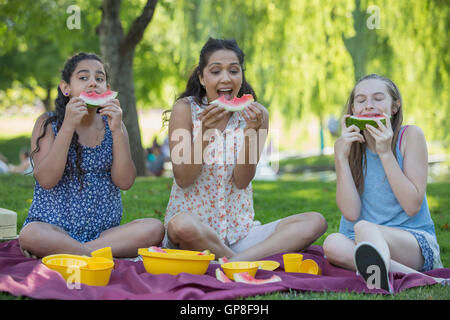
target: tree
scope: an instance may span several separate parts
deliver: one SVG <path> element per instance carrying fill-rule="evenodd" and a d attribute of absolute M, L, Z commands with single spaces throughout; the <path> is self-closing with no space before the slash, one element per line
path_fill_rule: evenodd
<path fill-rule="evenodd" d="M 66 9 L 73 3 L 69 0 L 63 0 L 58 2 L 47 0 L 36 1 L 32 0 L 23 0 L 19 1 L 8 1 L 0 3 L 0 21 L 5 22 L 0 29 L 1 40 L 0 49 L 0 89 L 7 89 L 13 87 L 15 83 L 20 83 L 22 87 L 32 90 L 44 103 L 47 110 L 52 110 L 54 106 L 52 95 L 55 91 L 60 78 L 59 72 L 66 58 L 78 51 L 97 51 L 98 45 L 98 38 L 91 27 L 92 20 L 95 20 L 95 15 L 86 10 L 81 15 L 81 29 L 69 29 L 66 24 L 69 15 Z M 85 0 L 81 0 L 77 2 L 80 7 L 85 8 L 89 2 Z M 42 90 L 35 90 L 42 87 Z M 45 94 L 38 94 L 42 91 Z"/>
<path fill-rule="evenodd" d="M 140 16 L 133 21 L 127 33 L 125 34 L 121 23 L 120 14 L 121 0 L 104 0 L 101 7 L 102 15 L 101 21 L 97 28 L 97 32 L 100 40 L 100 48 L 102 53 L 110 67 L 110 82 L 111 86 L 114 90 L 119 91 L 119 98 L 123 112 L 123 120 L 127 128 L 129 136 L 131 152 L 137 171 L 137 175 L 145 175 L 145 156 L 141 141 L 141 137 L 136 106 L 136 101 L 134 88 L 133 69 L 133 63 L 136 47 L 142 39 L 145 30 L 152 19 L 158 0 L 148 0 L 141 12 Z"/>
<path fill-rule="evenodd" d="M 450 37 L 449 29 L 450 25 L 450 7 L 446 0 L 426 1 L 394 1 L 380 0 L 380 7 L 384 16 L 385 23 L 383 29 L 392 44 L 393 50 L 393 66 L 390 75 L 399 86 L 403 98 L 405 122 L 419 125 L 424 131 L 428 141 L 442 141 L 442 147 L 448 151 L 450 147 L 450 53 L 449 49 Z"/>
<path fill-rule="evenodd" d="M 450 15 L 448 0 L 423 1 L 353 0 L 319 1 L 249 0 L 158 0 L 158 11 L 151 20 L 155 26 L 151 31 L 141 34 L 142 40 L 135 41 L 131 47 L 126 45 L 139 15 L 143 17 L 147 0 L 128 1 L 121 7 L 121 1 L 91 0 L 76 0 L 81 10 L 82 30 L 70 30 L 66 27 L 67 7 L 74 2 L 70 0 L 0 0 L 0 90 L 12 87 L 42 87 L 37 92 L 44 101 L 49 81 L 56 88 L 59 70 L 65 58 L 77 51 L 99 51 L 99 39 L 93 29 L 100 24 L 102 28 L 102 52 L 112 68 L 112 88 L 118 90 L 124 111 L 124 121 L 129 131 L 133 155 L 142 159 L 134 145 L 140 145 L 139 128 L 135 109 L 155 108 L 168 109 L 185 87 L 188 76 L 198 62 L 199 51 L 209 36 L 236 39 L 246 55 L 246 76 L 258 95 L 258 100 L 269 109 L 270 115 L 278 113 L 283 117 L 283 128 L 288 128 L 291 120 L 301 120 L 305 124 L 318 119 L 322 122 L 331 116 L 338 117 L 357 78 L 368 73 L 378 73 L 391 78 L 399 87 L 403 97 L 405 109 L 405 123 L 416 124 L 423 128 L 428 140 L 444 141 L 450 147 L 450 106 L 449 102 L 450 82 L 450 55 L 448 50 Z M 107 16 L 111 16 L 111 10 L 115 10 L 115 23 L 106 24 Z M 128 82 L 131 86 L 120 88 L 121 82 Z M 296 132 L 305 132 L 303 124 Z M 378 14 L 380 29 L 376 26 Z M 115 80 L 119 73 L 122 79 Z"/>
<path fill-rule="evenodd" d="M 343 41 L 352 59 L 354 70 L 355 81 L 356 81 L 366 74 L 367 65 L 369 58 L 370 47 L 375 44 L 376 38 L 376 33 L 366 27 L 367 19 L 366 10 L 361 9 L 361 0 L 355 0 L 355 7 L 352 13 L 355 33 L 352 37 L 345 37 L 343 34 Z"/>

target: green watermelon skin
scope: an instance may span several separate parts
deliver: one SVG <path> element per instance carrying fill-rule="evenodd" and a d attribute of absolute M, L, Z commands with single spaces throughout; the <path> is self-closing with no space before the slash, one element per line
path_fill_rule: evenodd
<path fill-rule="evenodd" d="M 378 128 L 378 125 L 376 121 L 371 119 L 365 119 L 361 118 L 355 119 L 357 118 L 347 117 L 345 123 L 347 127 L 348 127 L 352 125 L 356 125 L 360 130 L 365 130 L 366 128 L 366 124 L 372 125 L 373 127 Z M 386 118 L 381 118 L 380 121 L 382 123 L 385 125 L 386 125 Z"/>

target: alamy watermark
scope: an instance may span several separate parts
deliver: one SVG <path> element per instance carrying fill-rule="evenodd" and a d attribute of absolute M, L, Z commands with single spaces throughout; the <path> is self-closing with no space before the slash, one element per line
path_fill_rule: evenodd
<path fill-rule="evenodd" d="M 380 9 L 378 6 L 374 5 L 370 5 L 367 9 L 366 12 L 367 14 L 371 14 L 370 15 L 366 21 L 366 24 L 367 28 L 371 30 L 376 29 L 381 29 L 380 20 Z"/>
<path fill-rule="evenodd" d="M 77 265 L 71 265 L 67 267 L 66 272 L 69 276 L 66 281 L 67 288 L 70 290 L 77 289 L 77 290 L 81 289 L 81 271 L 79 266 Z"/>
<path fill-rule="evenodd" d="M 377 265 L 371 265 L 367 267 L 367 273 L 371 275 L 366 280 L 367 287 L 370 289 L 380 289 L 381 287 L 381 274 L 380 267 Z"/>
<path fill-rule="evenodd" d="M 370 30 L 377 29 L 381 29 L 381 12 L 380 7 L 379 7 L 375 5 L 369 5 L 366 10 L 366 14 L 370 14 L 366 21 L 366 27 Z M 352 13 L 347 11 L 346 15 L 347 19 L 352 17 Z"/>
<path fill-rule="evenodd" d="M 203 133 L 200 129 L 197 133 L 202 139 L 195 138 L 194 140 L 190 130 L 180 128 L 173 131 L 169 138 L 173 145 L 171 149 L 171 160 L 174 165 L 187 164 L 225 165 L 244 164 L 252 164 L 257 165 L 261 160 L 265 162 L 264 165 L 269 165 L 275 174 L 279 168 L 279 159 L 278 148 L 279 132 L 275 130 L 268 131 L 267 129 L 261 129 L 257 130 L 253 129 L 241 129 L 227 130 L 226 136 L 216 129 L 208 129 Z M 204 149 L 204 142 L 209 142 Z"/>
<path fill-rule="evenodd" d="M 66 23 L 66 25 L 69 30 L 78 29 L 82 28 L 81 27 L 81 21 L 80 19 L 81 15 L 81 11 L 79 6 L 75 5 L 71 5 L 67 7 L 66 13 L 71 15 L 67 18 Z"/>

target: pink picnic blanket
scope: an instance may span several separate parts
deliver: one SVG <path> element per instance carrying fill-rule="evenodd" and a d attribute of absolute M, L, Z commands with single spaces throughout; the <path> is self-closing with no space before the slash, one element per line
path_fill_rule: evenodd
<path fill-rule="evenodd" d="M 257 270 L 256 278 L 264 279 L 268 278 L 275 274 L 282 278 L 282 282 L 254 285 L 234 282 L 230 283 L 222 283 L 215 278 L 215 271 L 219 264 L 210 264 L 205 275 L 195 275 L 184 273 L 175 276 L 167 274 L 155 275 L 146 272 L 142 263 L 125 260 L 115 260 L 115 268 L 112 272 L 109 284 L 103 287 L 90 286 L 82 284 L 79 289 L 74 288 L 70 289 L 60 274 L 47 268 L 41 261 L 25 257 L 20 253 L 18 239 L 0 243 L 0 292 L 6 292 L 15 296 L 25 296 L 37 299 L 58 299 L 63 300 L 100 299 L 104 300 L 141 299 L 175 300 L 194 299 L 220 300 L 259 295 L 280 291 L 296 290 L 300 291 L 333 292 L 387 293 L 380 289 L 368 289 L 362 278 L 358 276 L 354 272 L 335 267 L 324 258 L 322 246 L 312 246 L 302 252 L 304 259 L 314 259 L 322 269 L 322 276 L 297 273 L 285 273 L 283 267 L 282 254 L 273 255 L 263 260 L 272 260 L 280 262 L 280 267 L 274 271 Z M 390 280 L 393 285 L 395 293 L 414 287 L 434 284 L 434 281 L 424 276 L 415 274 L 406 275 L 398 273 L 390 273 Z M 450 278 L 450 268 L 436 269 L 426 273 L 432 276 L 446 278 Z"/>

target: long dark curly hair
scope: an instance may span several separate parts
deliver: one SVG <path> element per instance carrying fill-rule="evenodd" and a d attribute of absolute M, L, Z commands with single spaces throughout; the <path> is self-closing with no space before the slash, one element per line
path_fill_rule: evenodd
<path fill-rule="evenodd" d="M 62 125 L 65 116 L 66 106 L 70 99 L 69 97 L 64 95 L 59 86 L 57 89 L 58 94 L 55 100 L 55 110 L 46 120 L 42 125 L 43 129 L 41 134 L 37 139 L 36 144 L 36 148 L 31 152 L 30 157 L 32 161 L 34 155 L 40 151 L 39 141 L 45 136 L 48 125 L 55 121 L 58 132 Z M 72 163 L 69 159 L 69 153 L 66 162 L 66 170 L 70 177 L 78 176 L 80 184 L 80 191 L 83 187 L 83 177 L 85 173 L 81 166 L 82 162 L 82 146 L 78 141 L 79 135 L 74 131 L 71 142 L 71 147 L 73 146 L 76 153 L 75 168 L 74 168 Z M 81 52 L 71 57 L 67 60 L 61 73 L 61 79 L 70 84 L 71 77 L 79 62 L 85 60 L 96 60 L 103 64 L 107 74 L 107 67 L 100 57 L 95 54 Z M 33 161 L 31 163 L 34 169 Z"/>

